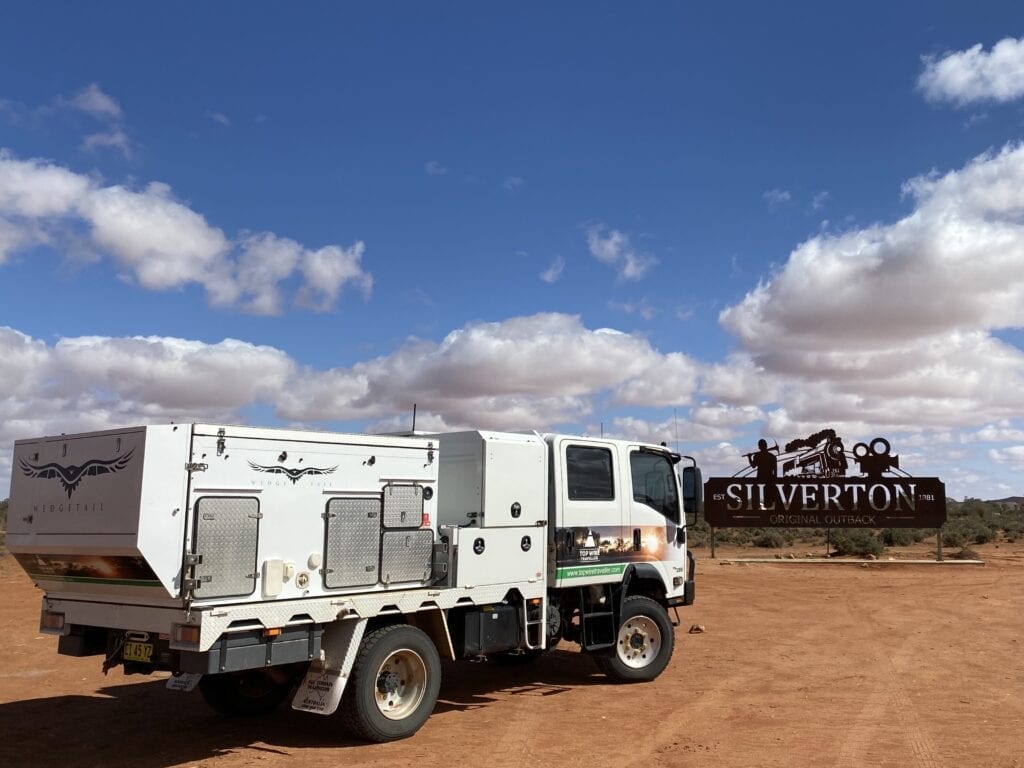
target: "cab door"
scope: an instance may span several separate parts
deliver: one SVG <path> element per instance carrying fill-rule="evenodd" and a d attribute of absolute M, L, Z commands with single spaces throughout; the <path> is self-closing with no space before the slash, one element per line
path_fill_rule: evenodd
<path fill-rule="evenodd" d="M 629 485 L 621 476 L 619 449 L 614 443 L 573 438 L 563 438 L 558 441 L 555 452 L 556 470 L 555 490 L 559 512 L 555 534 L 556 566 L 556 585 L 563 586 L 619 580 L 624 569 L 622 555 L 628 552 L 629 544 L 624 535 L 623 490 Z"/>
<path fill-rule="evenodd" d="M 663 570 L 665 584 L 673 584 L 673 577 L 685 574 L 685 530 L 683 526 L 681 501 L 675 468 L 671 454 L 640 446 L 630 446 L 623 473 L 628 479 L 626 501 L 628 508 L 627 527 L 633 561 L 649 561 Z"/>

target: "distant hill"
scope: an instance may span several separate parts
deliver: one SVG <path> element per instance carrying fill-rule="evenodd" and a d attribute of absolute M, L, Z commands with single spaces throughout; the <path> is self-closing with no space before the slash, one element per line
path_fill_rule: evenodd
<path fill-rule="evenodd" d="M 1002 499 L 992 500 L 988 503 L 999 503 L 1020 504 L 1024 504 L 1024 497 L 1020 496 L 1015 496 Z"/>

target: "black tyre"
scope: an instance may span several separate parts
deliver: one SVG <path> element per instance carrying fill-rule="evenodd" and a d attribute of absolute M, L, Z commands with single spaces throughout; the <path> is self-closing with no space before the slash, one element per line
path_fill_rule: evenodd
<path fill-rule="evenodd" d="M 620 682 L 641 682 L 653 680 L 664 671 L 672 656 L 674 648 L 674 628 L 664 608 L 654 600 L 641 596 L 632 596 L 624 600 L 621 621 L 616 638 L 616 645 L 613 651 L 596 657 L 599 668 L 608 676 Z"/>
<path fill-rule="evenodd" d="M 266 670 L 255 669 L 231 673 L 204 675 L 199 682 L 199 689 L 204 699 L 216 711 L 229 716 L 254 716 L 268 713 L 276 709 L 291 691 L 292 681 L 275 680 Z"/>
<path fill-rule="evenodd" d="M 364 638 L 345 689 L 342 705 L 342 716 L 349 730 L 358 737 L 372 742 L 387 742 L 411 736 L 421 727 L 434 709 L 440 686 L 441 668 L 439 656 L 433 643 L 423 631 L 407 625 L 398 624 L 383 627 L 368 634 Z"/>

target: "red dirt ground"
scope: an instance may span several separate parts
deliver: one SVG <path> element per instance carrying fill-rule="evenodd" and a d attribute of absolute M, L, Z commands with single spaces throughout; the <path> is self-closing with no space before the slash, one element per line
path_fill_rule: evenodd
<path fill-rule="evenodd" d="M 491 663 L 446 663 L 439 704 L 424 728 L 411 739 L 387 745 L 358 744 L 341 733 L 336 720 L 283 709 L 271 716 L 248 720 L 224 719 L 208 709 L 199 695 L 165 691 L 162 679 L 101 673 L 99 657 L 76 659 L 55 655 L 56 639 L 37 633 L 39 593 L 9 555 L 0 556 L 0 632 L 6 641 L 0 665 L 0 766 L 82 766 L 148 768 L 179 766 L 426 766 L 693 766 L 984 766 L 1024 768 L 1024 544 L 976 546 L 985 566 L 722 564 L 698 549 L 698 604 L 681 610 L 675 655 L 667 671 L 654 683 L 626 686 L 609 684 L 589 659 L 564 645 L 530 666 L 510 668 Z M 718 557 L 764 553 L 721 549 Z M 707 627 L 704 634 L 685 633 L 696 622 Z"/>

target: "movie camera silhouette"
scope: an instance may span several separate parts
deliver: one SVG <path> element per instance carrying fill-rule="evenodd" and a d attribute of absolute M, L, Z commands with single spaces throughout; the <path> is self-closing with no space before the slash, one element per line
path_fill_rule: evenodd
<path fill-rule="evenodd" d="M 891 445 L 887 439 L 878 436 L 868 443 L 861 442 L 856 444 L 851 452 L 846 450 L 842 440 L 832 428 L 815 433 L 806 438 L 791 441 L 780 451 L 777 441 L 770 447 L 765 440 L 759 441 L 759 451 L 743 454 L 751 467 L 737 472 L 735 476 L 745 476 L 751 474 L 759 456 L 774 454 L 784 477 L 828 478 L 845 477 L 849 468 L 851 459 L 858 464 L 861 472 L 868 478 L 880 478 L 885 473 L 898 473 L 903 476 L 910 476 L 900 470 L 899 456 L 891 454 Z"/>

